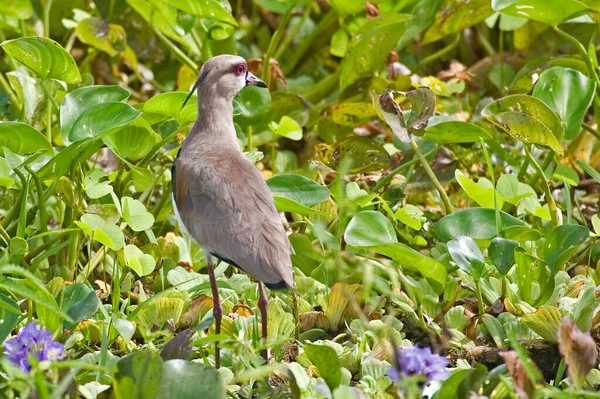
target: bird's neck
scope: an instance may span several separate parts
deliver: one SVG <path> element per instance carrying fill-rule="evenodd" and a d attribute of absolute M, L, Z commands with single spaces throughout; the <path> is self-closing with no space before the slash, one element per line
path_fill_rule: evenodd
<path fill-rule="evenodd" d="M 190 139 L 193 140 L 197 139 L 207 142 L 229 145 L 239 148 L 234 126 L 233 121 L 233 105 L 231 99 L 227 99 L 220 95 L 217 95 L 210 90 L 199 90 L 198 95 L 198 115 L 197 120 L 190 133 Z"/>

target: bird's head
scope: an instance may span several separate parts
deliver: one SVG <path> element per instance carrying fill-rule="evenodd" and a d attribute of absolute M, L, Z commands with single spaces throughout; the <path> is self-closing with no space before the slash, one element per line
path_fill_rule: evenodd
<path fill-rule="evenodd" d="M 205 90 L 213 95 L 218 95 L 233 100 L 236 94 L 246 86 L 251 85 L 266 88 L 266 83 L 248 71 L 247 63 L 244 58 L 233 55 L 220 55 L 212 58 L 205 62 L 200 71 L 199 76 L 192 90 L 186 99 L 185 104 L 197 87 L 201 90 Z"/>

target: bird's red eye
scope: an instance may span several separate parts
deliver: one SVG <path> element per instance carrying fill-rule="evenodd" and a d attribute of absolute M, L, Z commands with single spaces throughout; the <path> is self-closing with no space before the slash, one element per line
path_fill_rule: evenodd
<path fill-rule="evenodd" d="M 244 64 L 239 64 L 235 67 L 234 72 L 235 74 L 239 76 L 243 74 L 245 72 L 245 68 L 246 69 Z"/>

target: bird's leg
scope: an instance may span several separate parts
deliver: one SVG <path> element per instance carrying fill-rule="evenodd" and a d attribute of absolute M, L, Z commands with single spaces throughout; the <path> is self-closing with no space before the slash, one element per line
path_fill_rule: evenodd
<path fill-rule="evenodd" d="M 209 276 L 212 291 L 213 299 L 213 314 L 215 321 L 215 331 L 216 335 L 220 335 L 222 316 L 222 308 L 219 296 L 217 284 L 214 272 L 212 256 L 209 254 L 205 255 L 207 269 Z M 220 350 L 219 346 L 218 341 L 215 341 L 215 367 L 218 369 L 220 366 Z"/>
<path fill-rule="evenodd" d="M 268 301 L 262 281 L 258 281 L 259 290 L 259 294 L 258 306 L 261 313 L 262 334 L 262 338 L 263 338 L 266 344 L 267 341 L 267 336 L 268 332 L 267 325 L 267 313 Z M 268 364 L 268 348 L 263 351 L 263 357 Z"/>

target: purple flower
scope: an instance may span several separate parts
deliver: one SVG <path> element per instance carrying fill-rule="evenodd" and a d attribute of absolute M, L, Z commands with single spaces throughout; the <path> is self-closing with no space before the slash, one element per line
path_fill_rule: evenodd
<path fill-rule="evenodd" d="M 19 331 L 18 335 L 5 342 L 4 347 L 4 353 L 12 363 L 18 366 L 24 371 L 28 372 L 31 367 L 29 360 L 30 355 L 35 356 L 38 361 L 55 361 L 64 357 L 64 346 L 60 343 L 55 341 L 50 333 L 43 326 L 40 330 L 35 323 L 31 322 Z"/>
<path fill-rule="evenodd" d="M 402 348 L 396 349 L 395 354 L 397 365 L 390 368 L 388 374 L 391 379 L 396 382 L 400 381 L 403 376 L 411 376 L 418 375 L 426 377 L 427 381 L 438 380 L 444 380 L 450 375 L 446 368 L 448 361 L 445 357 L 432 353 L 430 347 L 421 347 L 416 346 L 411 348 Z"/>

